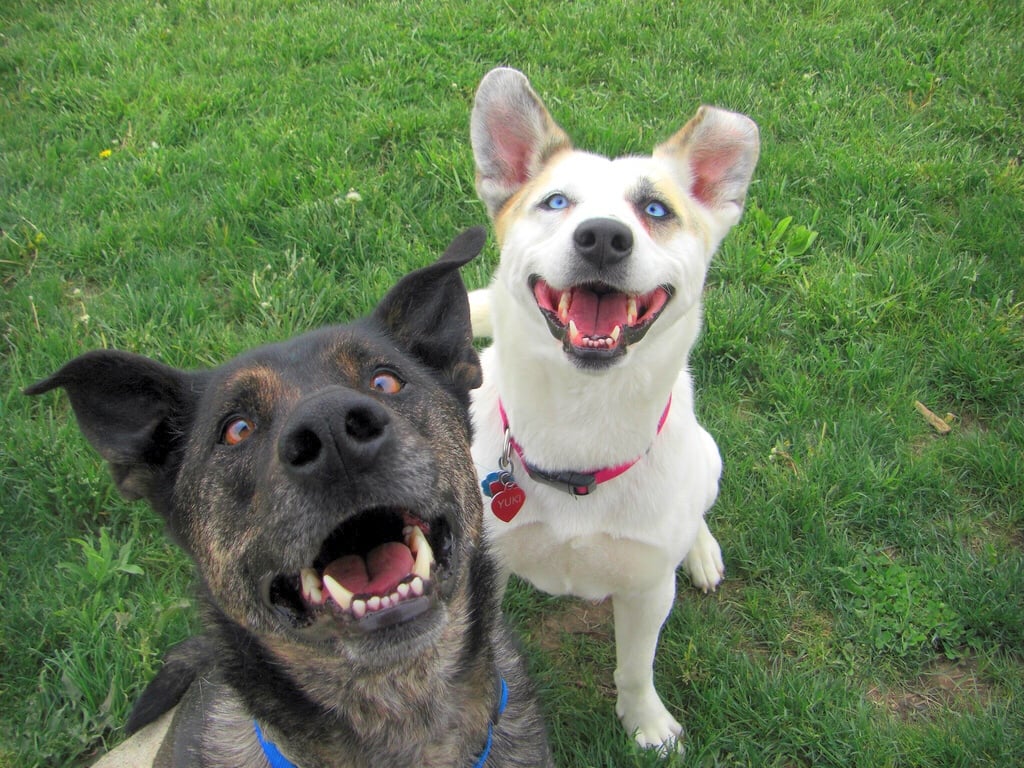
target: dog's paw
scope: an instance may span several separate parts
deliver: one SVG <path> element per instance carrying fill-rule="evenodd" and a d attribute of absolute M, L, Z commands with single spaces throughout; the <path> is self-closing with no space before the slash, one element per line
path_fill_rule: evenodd
<path fill-rule="evenodd" d="M 616 713 L 626 729 L 634 738 L 640 747 L 647 749 L 655 749 L 666 755 L 684 751 L 683 740 L 683 726 L 667 711 L 655 692 L 651 691 L 648 696 L 631 696 L 620 692 L 616 705 Z"/>
<path fill-rule="evenodd" d="M 686 570 L 694 587 L 705 593 L 714 591 L 724 577 L 725 569 L 720 546 L 703 521 L 695 542 L 684 562 Z"/>

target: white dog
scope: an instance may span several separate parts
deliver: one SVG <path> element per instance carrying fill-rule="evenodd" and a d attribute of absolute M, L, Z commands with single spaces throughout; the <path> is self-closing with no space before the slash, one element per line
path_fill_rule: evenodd
<path fill-rule="evenodd" d="M 715 442 L 696 420 L 687 359 L 701 326 L 701 295 L 708 265 L 720 241 L 739 219 L 759 151 L 758 126 L 745 116 L 706 106 L 651 156 L 611 159 L 575 150 L 520 71 L 502 68 L 491 71 L 479 86 L 470 122 L 478 191 L 492 218 L 501 250 L 500 265 L 489 288 L 473 292 L 474 335 L 494 338 L 483 355 L 484 385 L 473 394 L 474 458 L 483 478 L 487 532 L 502 565 L 546 592 L 597 600 L 612 597 L 617 651 L 617 715 L 643 747 L 675 748 L 683 729 L 662 703 L 653 684 L 653 662 L 659 634 L 675 599 L 675 570 L 683 561 L 695 587 L 713 590 L 725 574 L 720 549 L 702 517 L 717 497 L 721 460 Z"/>

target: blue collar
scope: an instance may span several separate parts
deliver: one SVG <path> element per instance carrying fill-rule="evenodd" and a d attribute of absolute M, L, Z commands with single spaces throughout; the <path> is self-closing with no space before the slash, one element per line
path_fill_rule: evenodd
<path fill-rule="evenodd" d="M 487 739 L 483 751 L 478 759 L 472 768 L 484 768 L 486 762 L 492 747 L 493 735 L 493 727 L 507 707 L 509 691 L 503 676 L 500 680 L 500 688 L 499 699 L 494 716 L 488 724 Z M 275 744 L 266 739 L 257 721 L 254 719 L 253 724 L 256 737 L 271 768 L 296 768 L 296 766 L 282 754 Z"/>
<path fill-rule="evenodd" d="M 293 763 L 285 757 L 275 745 L 265 738 L 257 721 L 254 719 L 253 723 L 256 736 L 262 748 L 264 754 L 271 768 L 296 768 Z"/>
<path fill-rule="evenodd" d="M 508 702 L 508 687 L 503 677 L 501 677 L 499 699 L 495 713 L 488 725 L 488 730 L 486 743 L 482 753 L 472 768 L 483 768 L 487 760 L 492 746 L 493 734 L 493 726 L 498 720 L 505 710 Z"/>

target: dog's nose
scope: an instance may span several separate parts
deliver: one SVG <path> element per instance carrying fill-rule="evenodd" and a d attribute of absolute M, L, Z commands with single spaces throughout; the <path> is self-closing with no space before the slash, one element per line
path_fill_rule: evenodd
<path fill-rule="evenodd" d="M 287 472 L 296 478 L 329 483 L 342 469 L 361 470 L 375 462 L 392 439 L 389 413 L 382 405 L 370 397 L 341 387 L 330 387 L 307 398 L 298 405 L 288 421 L 278 440 L 278 458 Z"/>
<path fill-rule="evenodd" d="M 614 265 L 628 257 L 631 253 L 634 241 L 632 231 L 619 221 L 607 218 L 598 218 L 585 221 L 578 226 L 573 235 L 574 243 L 577 253 L 599 270 Z"/>

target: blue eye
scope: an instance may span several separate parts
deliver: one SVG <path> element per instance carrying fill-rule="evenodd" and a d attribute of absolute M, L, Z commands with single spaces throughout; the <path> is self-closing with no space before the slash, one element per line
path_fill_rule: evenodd
<path fill-rule="evenodd" d="M 653 218 L 657 218 L 658 219 L 667 217 L 670 214 L 668 208 L 663 204 L 656 200 L 652 200 L 647 203 L 644 209 L 645 214 Z"/>
<path fill-rule="evenodd" d="M 542 206 L 543 206 L 551 210 L 562 210 L 568 208 L 570 204 L 569 199 L 564 195 L 560 193 L 554 193 L 542 201 Z"/>

